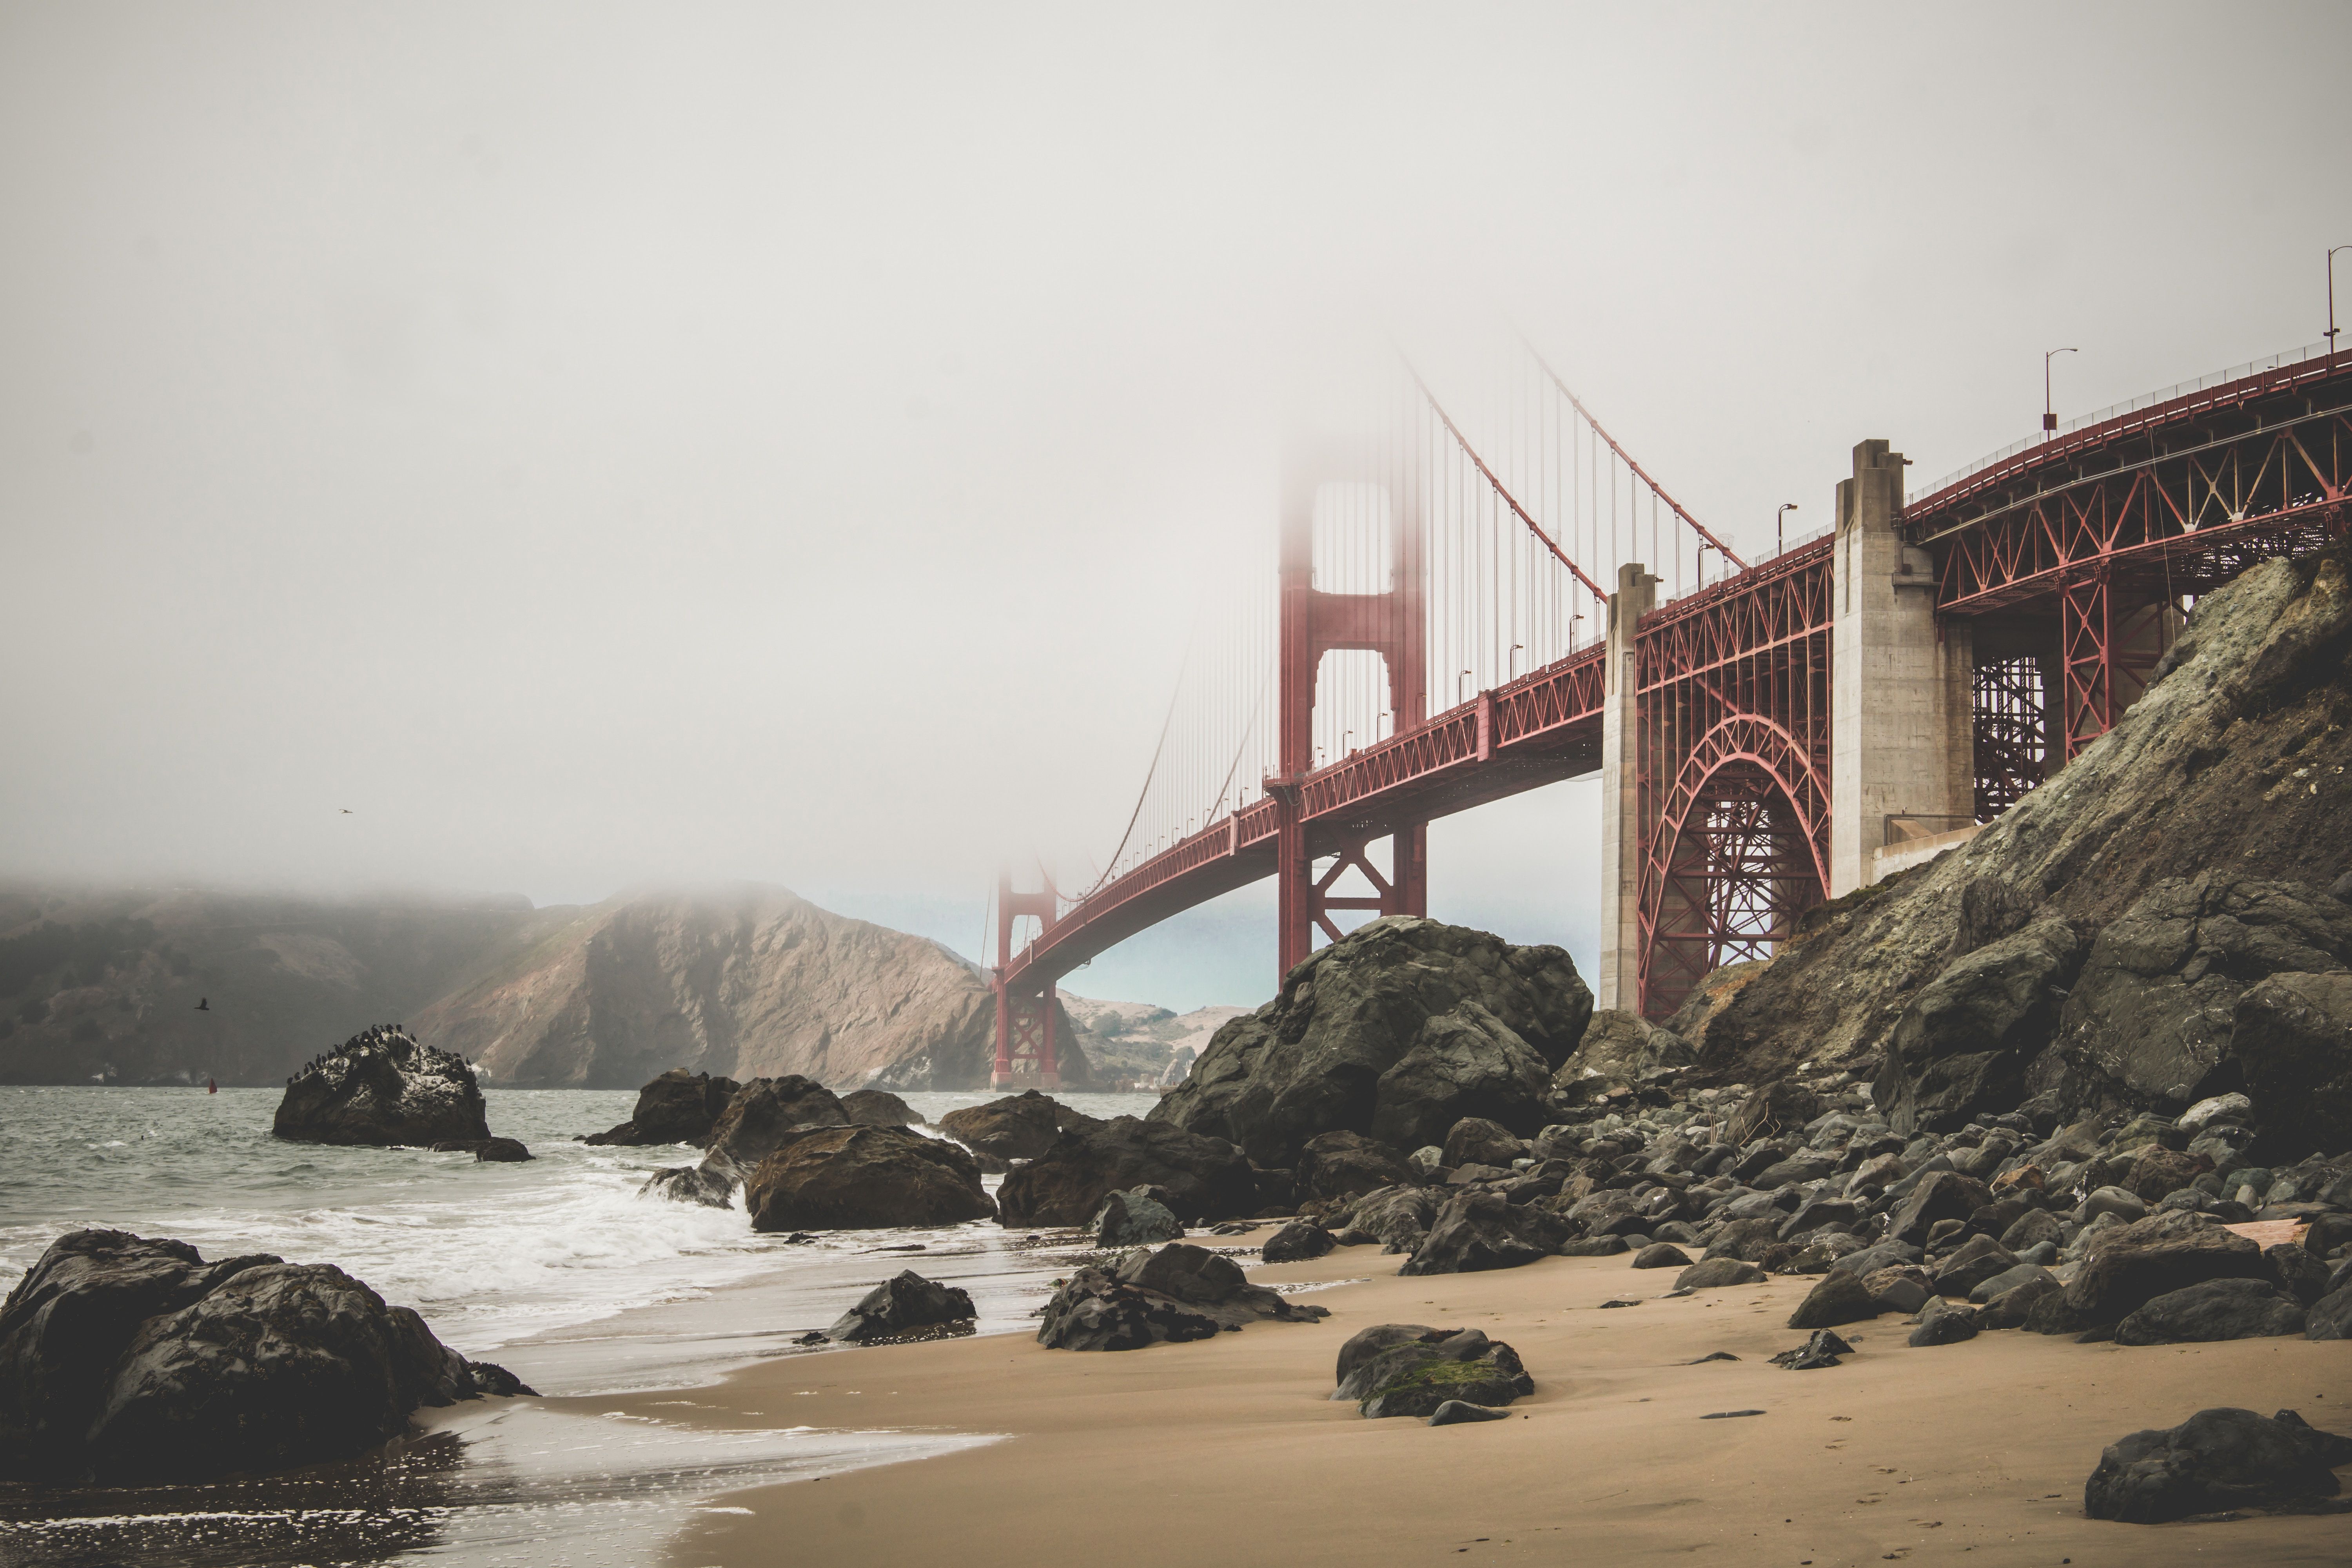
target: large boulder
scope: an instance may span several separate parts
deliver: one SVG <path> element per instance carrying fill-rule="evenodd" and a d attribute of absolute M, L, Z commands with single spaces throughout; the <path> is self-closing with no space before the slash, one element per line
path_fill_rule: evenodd
<path fill-rule="evenodd" d="M 1152 1120 L 1234 1142 L 1261 1165 L 1289 1168 L 1307 1138 L 1339 1129 L 1366 1133 L 1403 1150 L 1435 1143 L 1464 1116 L 1488 1116 L 1521 1136 L 1532 1136 L 1546 1121 L 1550 1077 L 1580 1042 L 1591 1014 L 1591 997 L 1564 950 L 1550 946 L 1516 947 L 1486 933 L 1407 916 L 1373 920 L 1293 968 L 1276 1001 L 1220 1028 L 1185 1081 L 1153 1109 Z"/>
<path fill-rule="evenodd" d="M 1444 1190 L 1402 1184 L 1365 1194 L 1331 1218 L 1336 1228 L 1380 1242 L 1386 1253 L 1410 1253 L 1417 1249 L 1436 1218 Z"/>
<path fill-rule="evenodd" d="M 1126 1248 L 1181 1239 L 1185 1229 L 1164 1202 L 1164 1194 L 1151 1188 L 1144 1187 L 1108 1194 L 1090 1223 L 1098 1246 L 1108 1248 Z"/>
<path fill-rule="evenodd" d="M 1420 1173 L 1402 1154 L 1388 1144 L 1349 1130 L 1321 1133 L 1307 1141 L 1299 1152 L 1296 1173 L 1297 1193 L 1303 1198 L 1335 1200 L 1420 1180 Z"/>
<path fill-rule="evenodd" d="M 1492 1409 L 1532 1393 L 1535 1386 L 1513 1348 L 1475 1329 L 1452 1331 L 1411 1325 L 1380 1325 L 1359 1333 L 1343 1346 L 1339 1360 L 1339 1382 L 1331 1398 L 1355 1401 L 1365 1417 L 1430 1416 L 1443 1405 L 1454 1400 Z"/>
<path fill-rule="evenodd" d="M 110 1231 L 80 1231 L 56 1241 L 0 1306 L 0 1479 L 96 1480 L 110 1484 L 195 1481 L 234 1471 L 264 1472 L 352 1458 L 406 1430 L 412 1411 L 492 1392 L 526 1391 L 501 1369 L 467 1362 L 440 1343 L 411 1309 L 387 1306 L 371 1289 L 331 1266 L 294 1266 L 265 1254 L 207 1263 L 187 1244 Z"/>
<path fill-rule="evenodd" d="M 1965 1220 L 1991 1201 L 1985 1183 L 1952 1170 L 1928 1173 L 1903 1199 L 1886 1230 L 1888 1239 L 1917 1246 L 1924 1245 L 1934 1225 L 1944 1219 Z"/>
<path fill-rule="evenodd" d="M 2310 1427 L 2292 1410 L 2266 1418 L 2252 1411 L 2227 1407 L 2202 1410 L 2174 1429 L 2142 1429 L 2106 1447 L 2084 1488 L 2084 1513 L 2093 1519 L 2156 1524 L 2195 1515 L 2303 1504 L 2336 1496 L 2341 1488 L 2334 1468 L 2352 1462 L 2352 1439 Z"/>
<path fill-rule="evenodd" d="M 949 1111 L 939 1120 L 940 1128 L 981 1154 L 1003 1163 L 1036 1158 L 1054 1143 L 1060 1131 L 1059 1103 L 1037 1090 L 1032 1089 L 980 1105 Z"/>
<path fill-rule="evenodd" d="M 899 1128 L 842 1125 L 804 1131 L 763 1160 L 744 1184 L 744 1202 L 755 1231 L 787 1231 L 907 1226 L 939 1226 L 995 1216 L 996 1207 L 982 1188 L 980 1170 L 969 1152 L 951 1142 Z"/>
<path fill-rule="evenodd" d="M 1294 1302 L 1277 1292 L 1250 1284 L 1234 1260 L 1191 1244 L 1177 1241 L 1157 1250 L 1131 1252 L 1113 1271 L 1092 1266 L 1078 1269 L 1048 1300 L 1036 1339 L 1049 1348 L 1116 1351 L 1139 1349 L 1156 1342 L 1204 1339 L 1258 1321 L 1312 1321 L 1328 1315 L 1328 1308 Z"/>
<path fill-rule="evenodd" d="M 2335 1154 L 2352 1151 L 2352 972 L 2326 973 L 2278 973 L 2260 981 L 2239 996 L 2232 1017 L 2230 1052 L 2256 1103 L 2260 1135 L 2252 1152 L 2260 1160 L 2297 1160 L 2318 1152 Z"/>
<path fill-rule="evenodd" d="M 2103 1234 L 2061 1297 L 2036 1309 L 2035 1326 L 2061 1332 L 2116 1323 L 2158 1297 L 2210 1279 L 2234 1278 L 2266 1279 L 2269 1272 L 2257 1244 L 2193 1213 L 2168 1210 Z"/>
<path fill-rule="evenodd" d="M 1527 1156 L 1527 1143 L 1500 1124 L 1483 1117 L 1469 1117 L 1457 1121 L 1448 1131 L 1442 1146 L 1442 1163 L 1448 1167 L 1482 1165 L 1508 1171 L 1515 1160 Z"/>
<path fill-rule="evenodd" d="M 840 1097 L 844 1110 L 852 1124 L 904 1127 L 920 1126 L 925 1120 L 897 1095 L 884 1089 L 868 1088 L 854 1090 Z"/>
<path fill-rule="evenodd" d="M 2127 1345 L 2202 1342 L 2302 1334 L 2305 1326 L 2305 1308 L 2294 1299 L 2266 1280 L 2241 1278 L 2214 1279 L 2154 1298 L 2124 1318 L 2115 1330 L 2114 1342 Z"/>
<path fill-rule="evenodd" d="M 818 1083 L 797 1074 L 778 1078 L 755 1078 L 740 1087 L 710 1130 L 708 1161 L 723 1173 L 748 1173 L 806 1129 L 847 1126 L 849 1119 L 839 1099 Z"/>
<path fill-rule="evenodd" d="M 1529 1205 L 1511 1205 L 1498 1193 L 1473 1189 L 1457 1193 L 1440 1208 L 1427 1234 L 1398 1272 L 1410 1276 L 1491 1270 L 1522 1266 L 1550 1255 L 1571 1234 L 1571 1227 L 1562 1216 Z"/>
<path fill-rule="evenodd" d="M 1087 1224 L 1109 1193 L 1148 1185 L 1160 1188 L 1178 1221 L 1187 1224 L 1248 1214 L 1255 1208 L 1256 1181 L 1241 1152 L 1222 1139 L 1199 1136 L 1165 1122 L 1123 1116 L 1072 1129 L 1038 1156 L 1007 1174 L 998 1193 L 1002 1217 L 1007 1226 L 1074 1226 Z"/>
<path fill-rule="evenodd" d="M 444 1141 L 475 1142 L 489 1140 L 484 1100 L 473 1071 L 460 1056 L 419 1043 L 402 1028 L 382 1026 L 364 1031 L 303 1069 L 287 1088 L 274 1119 L 272 1133 L 285 1140 L 328 1144 L 427 1146 Z"/>
<path fill-rule="evenodd" d="M 591 1135 L 582 1142 L 600 1145 L 641 1146 L 688 1143 L 700 1147 L 709 1141 L 713 1126 L 741 1086 L 735 1080 L 705 1073 L 690 1074 L 681 1067 L 666 1071 L 642 1087 L 631 1118 L 603 1133 Z"/>
<path fill-rule="evenodd" d="M 1897 1020 L 1874 1092 L 1874 1102 L 1897 1133 L 1956 1131 L 1978 1115 L 2012 1110 L 2022 1099 L 2026 1066 L 2049 1045 L 2066 986 L 2082 963 L 2083 940 L 2063 919 L 2049 918 L 1986 943 L 1956 959 L 1913 997 Z"/>
<path fill-rule="evenodd" d="M 898 1337 L 944 1325 L 971 1322 L 977 1315 L 971 1295 L 961 1288 L 940 1285 L 908 1269 L 877 1286 L 824 1331 L 834 1341 L 857 1342 Z"/>
<path fill-rule="evenodd" d="M 2273 973 L 2340 970 L 2352 952 L 2352 908 L 2306 885 L 2207 873 L 2159 881 L 2100 931 L 2063 1009 L 2059 1040 L 2065 1058 L 2091 1095 L 2179 1110 L 2198 1100 L 2241 1087 L 2241 1072 L 2230 1063 L 2237 1003 L 2248 987 Z M 2266 1115 L 2274 1108 L 2257 1093 L 2256 1107 Z"/>
<path fill-rule="evenodd" d="M 1270 1265 L 1310 1260 L 1326 1255 L 1334 1250 L 1336 1243 L 1332 1234 L 1309 1221 L 1294 1220 L 1279 1227 L 1261 1247 L 1261 1261 Z"/>

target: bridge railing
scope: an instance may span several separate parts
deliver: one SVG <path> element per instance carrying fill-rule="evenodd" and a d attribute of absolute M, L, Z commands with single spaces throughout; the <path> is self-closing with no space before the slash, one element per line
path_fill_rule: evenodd
<path fill-rule="evenodd" d="M 2053 433 L 2040 433 L 1997 450 L 1932 482 L 1908 490 L 1906 506 L 1915 505 L 1954 486 L 1971 476 L 1994 468 L 2019 455 L 2033 452 L 2072 434 L 2099 426 L 2137 412 L 2181 400 L 2204 390 L 2251 379 L 2267 373 L 2329 360 L 2332 353 L 2327 339 L 2311 344 L 2233 366 L 2157 390 L 2062 423 Z"/>

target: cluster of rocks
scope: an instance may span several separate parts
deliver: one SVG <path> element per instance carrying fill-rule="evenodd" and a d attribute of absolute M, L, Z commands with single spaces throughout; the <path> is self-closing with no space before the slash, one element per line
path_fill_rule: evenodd
<path fill-rule="evenodd" d="M 1189 1243 L 1174 1242 L 1155 1250 L 1133 1250 L 1109 1267 L 1087 1266 L 1061 1283 L 1045 1308 L 1036 1341 L 1051 1349 L 1130 1351 L 1158 1342 L 1202 1340 L 1258 1321 L 1314 1321 L 1329 1315 L 1326 1308 L 1292 1301 L 1276 1290 L 1252 1285 L 1233 1259 Z"/>
<path fill-rule="evenodd" d="M 422 1044 L 400 1026 L 375 1026 L 315 1058 L 289 1080 L 273 1121 L 273 1135 L 291 1141 L 339 1145 L 418 1146 L 472 1152 L 490 1161 L 530 1157 L 514 1140 L 493 1140 L 487 1124 L 485 1102 L 474 1072 L 461 1056 Z"/>
<path fill-rule="evenodd" d="M 0 1479 L 131 1484 L 196 1481 L 229 1474 L 257 1474 L 355 1457 L 404 1432 L 416 1407 L 531 1392 L 501 1367 L 466 1360 L 439 1342 L 412 1309 L 388 1306 L 371 1288 L 330 1265 L 290 1265 L 272 1255 L 254 1255 L 206 1262 L 191 1245 L 109 1230 L 80 1230 L 56 1240 L 0 1306 Z"/>

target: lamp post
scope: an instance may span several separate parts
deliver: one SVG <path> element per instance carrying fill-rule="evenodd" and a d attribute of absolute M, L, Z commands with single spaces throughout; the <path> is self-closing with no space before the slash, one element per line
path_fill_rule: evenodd
<path fill-rule="evenodd" d="M 2055 433 L 2057 426 L 2051 393 L 2051 362 L 2056 353 L 2079 352 L 2076 348 L 2055 348 L 2045 352 L 2045 410 L 2042 425 L 2045 439 Z"/>
<path fill-rule="evenodd" d="M 2336 350 L 2338 331 L 2336 322 L 2333 289 L 2333 258 L 2340 251 L 2352 250 L 2352 244 L 2330 247 L 2326 254 L 2327 278 L 2327 303 L 2328 323 L 2326 336 L 2331 359 Z"/>
<path fill-rule="evenodd" d="M 1775 524 L 1776 533 L 1776 554 L 1785 552 L 1784 529 L 1784 520 L 1786 512 L 1792 510 L 1800 510 L 1798 503 L 1781 503 L 1776 513 Z"/>

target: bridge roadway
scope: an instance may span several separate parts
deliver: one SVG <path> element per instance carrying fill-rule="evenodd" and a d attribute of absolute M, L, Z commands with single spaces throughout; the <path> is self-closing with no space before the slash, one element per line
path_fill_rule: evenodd
<path fill-rule="evenodd" d="M 2077 638 L 2082 584 L 2134 582 L 2170 598 L 2210 590 L 2267 554 L 2305 552 L 2347 534 L 2346 488 L 2352 472 L 2352 355 L 2306 352 L 2229 378 L 2160 395 L 1989 460 L 1904 505 L 1897 523 L 1906 542 L 1935 560 L 1936 619 L 2037 612 L 2053 619 L 2048 640 L 2066 646 Z M 1034 994 L 1120 942 L 1179 912 L 1276 873 L 1277 826 L 1294 799 L 1313 857 L 1601 768 L 1606 641 L 1598 642 L 1293 781 L 1267 781 L 1270 795 L 1147 859 L 1044 924 L 997 976 L 1003 992 Z M 1825 628 L 1787 610 L 1798 583 L 1817 584 L 1804 598 L 1825 616 L 1835 537 L 1825 535 L 1641 616 L 1633 627 L 1643 691 L 1785 647 Z M 2104 730 L 2122 706 L 2076 713 L 2077 704 L 2116 696 L 2113 678 L 2095 694 L 2095 661 L 2122 656 L 2107 647 L 2104 623 L 2092 655 L 2062 647 L 2068 709 L 2043 731 L 2053 767 Z M 1818 859 L 1825 824 L 1805 823 Z M 1819 737 L 1807 745 L 1828 773 Z M 1665 643 L 1680 648 L 1661 674 Z"/>

